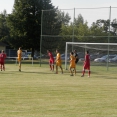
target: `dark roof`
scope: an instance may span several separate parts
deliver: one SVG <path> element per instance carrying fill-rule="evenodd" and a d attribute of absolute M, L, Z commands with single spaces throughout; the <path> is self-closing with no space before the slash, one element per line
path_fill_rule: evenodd
<path fill-rule="evenodd" d="M 0 46 L 6 46 L 8 45 L 2 42 L 0 42 Z"/>

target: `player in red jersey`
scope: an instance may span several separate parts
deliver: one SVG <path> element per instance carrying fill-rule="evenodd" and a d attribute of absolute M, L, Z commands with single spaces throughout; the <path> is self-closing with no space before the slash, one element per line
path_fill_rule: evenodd
<path fill-rule="evenodd" d="M 49 60 L 50 70 L 54 71 L 54 58 L 52 52 L 49 50 L 47 50 L 48 56 L 51 58 Z"/>
<path fill-rule="evenodd" d="M 1 69 L 2 72 L 2 68 L 5 72 L 5 68 L 4 61 L 6 57 L 6 53 L 5 55 L 4 51 L 3 49 L 0 55 L 0 59 Z"/>
<path fill-rule="evenodd" d="M 85 71 L 87 68 L 88 72 L 88 77 L 90 77 L 90 58 L 89 51 L 87 51 L 85 57 L 85 59 L 83 69 L 82 73 L 83 73 L 81 77 L 84 77 Z"/>

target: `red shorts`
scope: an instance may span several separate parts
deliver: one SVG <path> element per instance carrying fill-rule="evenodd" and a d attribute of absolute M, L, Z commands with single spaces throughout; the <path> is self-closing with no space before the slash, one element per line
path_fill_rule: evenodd
<path fill-rule="evenodd" d="M 85 62 L 84 67 L 84 69 L 90 70 L 90 64 L 86 64 Z"/>
<path fill-rule="evenodd" d="M 54 59 L 50 59 L 49 62 L 49 64 L 54 64 Z"/>
<path fill-rule="evenodd" d="M 3 61 L 1 62 L 0 63 L 2 65 L 4 65 L 4 61 Z"/>

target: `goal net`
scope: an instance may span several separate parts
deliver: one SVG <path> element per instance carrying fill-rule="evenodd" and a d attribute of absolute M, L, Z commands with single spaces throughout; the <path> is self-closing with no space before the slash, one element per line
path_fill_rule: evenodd
<path fill-rule="evenodd" d="M 78 66 L 82 65 L 81 66 L 79 69 L 80 70 L 82 70 L 82 66 L 84 61 L 85 55 L 85 53 L 88 49 L 90 56 L 90 61 L 92 66 L 104 66 L 106 70 L 107 67 L 107 71 L 109 67 L 116 67 L 117 63 L 117 43 L 92 43 L 76 42 L 66 42 L 65 57 L 65 69 L 68 69 L 69 67 L 69 60 L 70 52 L 74 50 L 76 50 L 79 57 L 79 61 L 77 65 Z"/>
<path fill-rule="evenodd" d="M 115 15 L 116 11 L 117 13 L 117 8 L 113 7 L 100 7 L 96 8 L 83 8 L 65 9 L 58 9 L 42 10 L 41 23 L 41 40 L 40 47 L 43 54 L 46 51 L 44 50 L 50 49 L 55 50 L 53 49 L 57 48 L 61 49 L 61 46 L 65 45 L 64 41 L 68 42 L 68 41 L 72 42 L 87 41 L 89 37 L 88 36 L 103 36 L 108 35 L 109 27 L 109 21 L 116 24 L 117 22 Z M 87 38 L 86 37 L 84 41 L 81 37 L 78 36 L 87 36 Z M 116 30 L 113 26 L 111 29 L 112 32 L 116 31 Z M 61 43 L 62 42 L 64 43 Z"/>
<path fill-rule="evenodd" d="M 117 21 L 115 13 L 117 12 L 117 8 L 113 7 L 100 7 L 96 8 L 84 8 L 64 9 L 58 9 L 46 10 L 42 10 L 41 25 L 41 32 L 40 51 L 40 55 L 42 54 L 47 55 L 47 49 L 51 50 L 55 57 L 55 50 L 58 48 L 61 54 L 65 54 L 65 48 L 66 42 L 82 42 L 87 43 L 85 42 L 92 43 L 117 43 L 117 37 L 116 39 L 117 31 L 117 26 L 116 28 Z M 78 46 L 74 45 L 76 49 L 79 48 L 81 49 L 79 51 L 84 50 L 83 47 Z M 95 50 L 97 50 L 92 47 L 91 52 Z M 110 36 L 110 40 L 108 42 L 108 36 Z M 71 51 L 73 48 L 73 46 L 71 46 Z M 107 48 L 107 47 L 108 46 L 104 47 Z"/>

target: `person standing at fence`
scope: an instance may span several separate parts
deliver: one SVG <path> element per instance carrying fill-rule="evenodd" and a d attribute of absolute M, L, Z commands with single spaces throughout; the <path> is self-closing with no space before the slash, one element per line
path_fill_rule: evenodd
<path fill-rule="evenodd" d="M 70 55 L 70 67 L 69 67 L 71 74 L 70 76 L 73 76 L 73 72 L 74 72 L 74 75 L 76 75 L 76 62 L 75 64 L 76 59 L 74 55 L 73 54 L 75 53 L 71 52 Z M 73 71 L 71 70 L 73 69 Z"/>
<path fill-rule="evenodd" d="M 0 54 L 0 61 L 1 67 L 1 71 L 4 70 L 5 72 L 5 68 L 4 61 L 6 57 L 6 53 L 5 55 L 4 50 L 2 50 L 2 52 Z"/>
<path fill-rule="evenodd" d="M 54 71 L 54 58 L 52 52 L 49 50 L 47 50 L 48 56 L 51 58 L 49 60 L 50 70 Z"/>
<path fill-rule="evenodd" d="M 21 65 L 22 53 L 21 47 L 19 47 L 19 50 L 17 52 L 17 58 L 19 65 L 19 70 L 21 73 Z"/>
<path fill-rule="evenodd" d="M 88 77 L 90 77 L 90 58 L 89 51 L 87 51 L 85 57 L 84 66 L 83 67 L 82 76 L 80 77 L 84 77 L 85 71 L 87 68 L 88 72 Z"/>
<path fill-rule="evenodd" d="M 62 75 L 63 74 L 63 70 L 62 65 L 61 56 L 58 49 L 56 51 L 56 74 L 58 74 L 58 65 L 60 67 L 61 71 Z"/>

